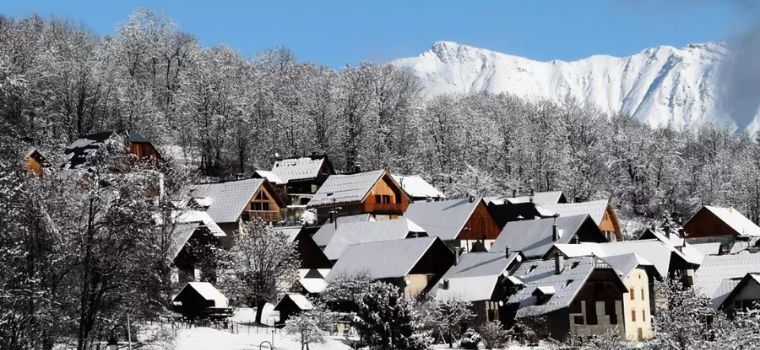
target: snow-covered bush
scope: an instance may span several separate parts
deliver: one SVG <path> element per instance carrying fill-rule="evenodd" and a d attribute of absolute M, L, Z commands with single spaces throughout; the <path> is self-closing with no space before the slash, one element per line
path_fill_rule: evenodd
<path fill-rule="evenodd" d="M 481 335 L 471 328 L 468 328 L 463 334 L 459 344 L 461 348 L 466 349 L 478 349 L 480 343 L 481 343 L 482 339 Z"/>
<path fill-rule="evenodd" d="M 326 334 L 328 333 L 330 328 L 334 326 L 333 321 L 334 316 L 332 312 L 327 311 L 322 305 L 316 305 L 313 309 L 305 311 L 297 315 L 291 317 L 286 321 L 285 332 L 295 336 L 294 339 L 301 344 L 301 350 L 309 350 L 309 344 L 314 343 L 324 343 Z"/>
<path fill-rule="evenodd" d="M 485 345 L 487 349 L 499 348 L 507 341 L 508 331 L 504 327 L 500 321 L 496 320 L 496 321 L 487 322 L 479 327 L 478 329 Z"/>

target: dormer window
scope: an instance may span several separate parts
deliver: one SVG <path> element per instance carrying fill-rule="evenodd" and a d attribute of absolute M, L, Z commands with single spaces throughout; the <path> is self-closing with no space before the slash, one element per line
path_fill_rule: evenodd
<path fill-rule="evenodd" d="M 533 291 L 532 295 L 536 297 L 536 305 L 541 305 L 546 303 L 556 292 L 555 288 L 552 286 L 539 286 Z"/>

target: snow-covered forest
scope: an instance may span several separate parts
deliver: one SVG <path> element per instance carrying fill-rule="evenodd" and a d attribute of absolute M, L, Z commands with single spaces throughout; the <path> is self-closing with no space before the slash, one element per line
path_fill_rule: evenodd
<path fill-rule="evenodd" d="M 506 95 L 445 96 L 425 101 L 420 96 L 420 84 L 409 74 L 384 64 L 364 63 L 337 69 L 297 60 L 287 48 L 275 48 L 248 59 L 229 47 L 202 47 L 191 33 L 183 33 L 171 19 L 140 9 L 122 23 L 114 36 L 98 37 L 84 27 L 55 18 L 0 19 L 0 110 L 5 135 L 24 142 L 12 142 L 20 150 L 31 144 L 55 155 L 78 135 L 114 129 L 138 131 L 162 147 L 163 153 L 182 159 L 194 159 L 193 167 L 205 175 L 228 177 L 268 167 L 277 155 L 286 156 L 325 152 L 339 170 L 386 168 L 396 173 L 421 173 L 449 194 L 509 192 L 513 189 L 560 190 L 579 200 L 611 196 L 635 215 L 660 218 L 664 213 L 687 215 L 704 203 L 735 206 L 755 220 L 760 216 L 759 147 L 750 136 L 716 125 L 707 125 L 695 130 L 651 129 L 624 115 L 607 116 L 573 101 L 560 104 L 549 102 L 529 103 Z"/>

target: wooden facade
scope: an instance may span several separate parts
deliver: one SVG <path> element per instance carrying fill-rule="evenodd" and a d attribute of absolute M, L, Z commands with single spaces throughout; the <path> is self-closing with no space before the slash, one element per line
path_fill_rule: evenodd
<path fill-rule="evenodd" d="M 29 173 L 36 176 L 42 176 L 44 172 L 44 169 L 47 165 L 45 159 L 40 152 L 35 149 L 29 151 L 23 160 L 24 162 L 24 169 Z"/>
<path fill-rule="evenodd" d="M 392 178 L 387 172 L 373 185 L 373 186 L 365 196 L 361 204 L 361 213 L 384 214 L 394 216 L 398 216 L 403 214 L 411 202 L 410 198 Z"/>
<path fill-rule="evenodd" d="M 703 207 L 683 226 L 686 235 L 689 239 L 711 237 L 716 237 L 727 236 L 724 238 L 732 238 L 740 235 L 741 234 L 727 224 L 707 208 Z"/>
<path fill-rule="evenodd" d="M 470 217 L 467 221 L 462 229 L 459 233 L 457 239 L 462 240 L 495 240 L 501 232 L 499 225 L 488 210 L 484 202 L 481 199 Z"/>
<path fill-rule="evenodd" d="M 264 181 L 259 189 L 251 199 L 242 214 L 243 221 L 249 221 L 255 219 L 259 219 L 266 222 L 277 222 L 281 220 L 282 211 L 285 207 L 285 205 L 281 198 L 277 195 L 275 190 L 268 181 Z"/>
<path fill-rule="evenodd" d="M 605 211 L 600 224 L 599 225 L 600 230 L 603 232 L 609 241 L 619 241 L 623 239 L 622 233 L 617 215 L 612 207 L 608 205 Z"/>

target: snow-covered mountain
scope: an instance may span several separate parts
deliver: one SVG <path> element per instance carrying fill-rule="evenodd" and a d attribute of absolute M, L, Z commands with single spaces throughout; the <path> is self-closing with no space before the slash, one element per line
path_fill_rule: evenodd
<path fill-rule="evenodd" d="M 425 95 L 432 96 L 444 93 L 505 92 L 527 99 L 545 98 L 560 101 L 570 96 L 584 103 L 590 103 L 607 113 L 625 112 L 655 127 L 670 124 L 678 128 L 699 124 L 709 120 L 727 121 L 719 110 L 718 72 L 721 61 L 727 59 L 729 52 L 724 45 L 711 43 L 690 45 L 683 48 L 664 46 L 647 49 L 628 57 L 618 57 L 599 55 L 571 62 L 555 60 L 543 62 L 441 40 L 419 56 L 394 60 L 391 64 L 407 69 L 422 80 Z M 740 128 L 747 127 L 747 121 L 738 123 Z M 758 122 L 754 122 L 749 128 L 754 129 Z"/>

